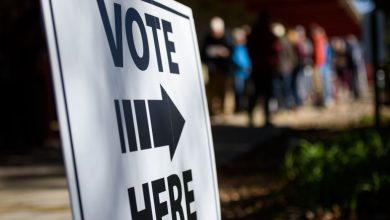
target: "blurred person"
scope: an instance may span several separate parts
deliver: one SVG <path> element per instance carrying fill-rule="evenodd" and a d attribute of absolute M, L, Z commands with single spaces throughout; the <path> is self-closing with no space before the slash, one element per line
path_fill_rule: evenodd
<path fill-rule="evenodd" d="M 352 90 L 355 99 L 356 99 L 360 98 L 362 90 L 361 86 L 362 87 L 364 87 L 364 82 L 368 81 L 367 80 L 365 70 L 362 50 L 356 36 L 352 35 L 348 35 L 346 39 L 347 47 L 347 53 L 351 60 L 350 65 L 352 76 L 351 82 Z"/>
<path fill-rule="evenodd" d="M 333 103 L 333 90 L 334 92 L 333 85 L 334 79 L 333 75 L 334 71 L 332 59 L 332 49 L 330 44 L 327 39 L 325 47 L 325 63 L 323 67 L 322 68 L 323 90 L 324 98 L 323 97 L 325 107 L 332 105 Z"/>
<path fill-rule="evenodd" d="M 306 31 L 304 27 L 299 25 L 295 28 L 297 33 L 298 48 L 300 48 L 300 54 L 299 58 L 300 68 L 297 73 L 298 75 L 296 79 L 297 95 L 296 100 L 297 104 L 302 104 L 310 98 L 312 87 L 312 81 L 313 67 L 312 69 L 313 61 L 313 45 L 310 39 L 306 35 Z"/>
<path fill-rule="evenodd" d="M 314 99 L 316 105 L 322 105 L 329 106 L 332 102 L 332 90 L 331 67 L 331 49 L 328 43 L 326 34 L 324 29 L 317 25 L 312 25 L 312 33 L 314 53 L 314 59 L 313 57 L 314 67 L 313 83 L 314 91 Z"/>
<path fill-rule="evenodd" d="M 292 73 L 292 86 L 291 84 L 292 94 L 294 99 L 294 103 L 295 107 L 301 106 L 303 103 L 302 93 L 301 91 L 304 86 L 303 83 L 304 52 L 304 42 L 300 37 L 299 33 L 295 27 L 294 29 L 290 29 L 287 36 L 289 41 L 291 45 L 296 58 L 296 60 Z"/>
<path fill-rule="evenodd" d="M 352 80 L 352 74 L 350 66 L 351 68 L 352 57 L 348 55 L 347 49 L 347 45 L 344 39 L 340 38 L 334 38 L 332 41 L 332 45 L 334 53 L 334 65 L 337 76 L 338 87 L 337 88 L 337 94 L 339 95 L 345 92 L 349 92 L 351 90 L 352 86 L 351 84 Z"/>
<path fill-rule="evenodd" d="M 271 123 L 270 113 L 270 109 L 269 105 L 272 94 L 272 79 L 276 70 L 277 54 L 275 48 L 275 44 L 277 40 L 276 36 L 271 32 L 271 18 L 268 12 L 264 11 L 259 14 L 259 17 L 252 27 L 251 33 L 248 37 L 247 45 L 250 58 L 252 61 L 252 70 L 251 79 L 253 83 L 254 90 L 249 99 L 249 114 L 251 119 L 251 123 L 253 123 L 252 117 L 254 108 L 259 97 L 263 97 L 263 108 L 265 119 L 265 124 L 268 125 Z"/>
<path fill-rule="evenodd" d="M 233 50 L 232 59 L 234 66 L 234 79 L 235 101 L 235 111 L 238 112 L 244 110 L 243 102 L 244 94 L 245 96 L 246 83 L 250 75 L 252 66 L 249 56 L 246 44 L 246 34 L 244 30 L 240 28 L 233 29 L 233 36 L 235 45 Z"/>
<path fill-rule="evenodd" d="M 225 25 L 223 19 L 219 17 L 213 17 L 210 22 L 210 33 L 206 37 L 201 51 L 202 55 L 203 62 L 207 65 L 209 74 L 209 81 L 206 88 L 210 113 L 213 115 L 219 113 L 224 113 L 224 103 L 226 94 L 229 84 L 229 78 L 231 66 L 231 62 L 232 44 L 225 30 Z"/>
<path fill-rule="evenodd" d="M 278 23 L 274 23 L 272 26 L 272 30 L 274 34 L 278 39 L 275 45 L 275 49 L 277 53 L 277 58 L 276 73 L 273 80 L 273 89 L 274 95 L 277 100 L 279 110 L 280 109 L 286 109 L 288 110 L 293 108 L 295 104 L 294 103 L 293 92 L 292 87 L 293 71 L 297 64 L 297 57 L 292 45 L 288 39 L 285 28 L 282 24 Z M 289 31 L 290 38 L 294 34 L 290 29 Z"/>

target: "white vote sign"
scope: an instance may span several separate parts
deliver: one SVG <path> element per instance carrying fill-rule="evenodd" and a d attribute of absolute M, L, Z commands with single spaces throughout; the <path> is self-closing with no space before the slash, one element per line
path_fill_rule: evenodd
<path fill-rule="evenodd" d="M 73 0 L 42 0 L 42 4 L 52 66 L 56 99 L 60 122 L 62 140 L 74 219 L 90 220 L 159 219 L 202 219 L 209 220 L 220 219 L 219 202 L 212 139 L 199 58 L 199 54 L 192 13 L 189 8 L 171 0 L 91 0 L 87 1 Z"/>

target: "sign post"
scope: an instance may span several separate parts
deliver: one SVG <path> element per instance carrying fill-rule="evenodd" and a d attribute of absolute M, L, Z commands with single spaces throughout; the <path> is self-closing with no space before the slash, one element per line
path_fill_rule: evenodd
<path fill-rule="evenodd" d="M 108 220 L 123 219 L 141 220 L 164 219 L 182 220 L 207 219 L 220 219 L 219 201 L 212 139 L 193 18 L 189 8 L 171 0 L 132 0 L 124 1 L 102 0 L 81 1 L 77 0 L 42 0 L 42 4 L 52 67 L 58 113 L 73 214 L 74 219 Z"/>

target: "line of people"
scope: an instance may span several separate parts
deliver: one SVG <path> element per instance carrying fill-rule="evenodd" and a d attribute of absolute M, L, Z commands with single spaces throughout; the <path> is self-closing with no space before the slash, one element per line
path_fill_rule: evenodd
<path fill-rule="evenodd" d="M 202 62 L 207 66 L 208 80 L 206 86 L 210 115 L 224 113 L 224 104 L 226 93 L 229 89 L 234 88 L 235 96 L 235 112 L 247 111 L 252 118 L 257 101 L 262 100 L 266 124 L 271 123 L 271 112 L 282 109 L 293 110 L 307 103 L 319 106 L 331 106 L 338 97 L 338 90 L 349 90 L 355 99 L 360 98 L 363 85 L 367 83 L 362 52 L 358 40 L 353 35 L 346 38 L 334 38 L 329 41 L 323 28 L 318 25 L 311 25 L 311 36 L 307 37 L 305 28 L 301 26 L 286 29 L 281 23 L 273 22 L 267 13 L 263 12 L 252 27 L 246 26 L 234 29 L 230 32 L 226 31 L 223 19 L 214 16 L 210 23 L 210 32 L 206 37 L 201 49 Z"/>

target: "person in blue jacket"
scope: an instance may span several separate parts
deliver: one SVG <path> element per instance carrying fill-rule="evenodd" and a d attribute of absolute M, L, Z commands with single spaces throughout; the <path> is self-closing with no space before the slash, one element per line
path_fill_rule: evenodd
<path fill-rule="evenodd" d="M 234 67 L 234 79 L 235 101 L 235 112 L 239 112 L 244 110 L 244 106 L 243 101 L 245 94 L 246 83 L 250 75 L 252 66 L 249 56 L 246 44 L 246 31 L 240 28 L 233 29 L 234 46 L 232 55 L 232 59 Z"/>

